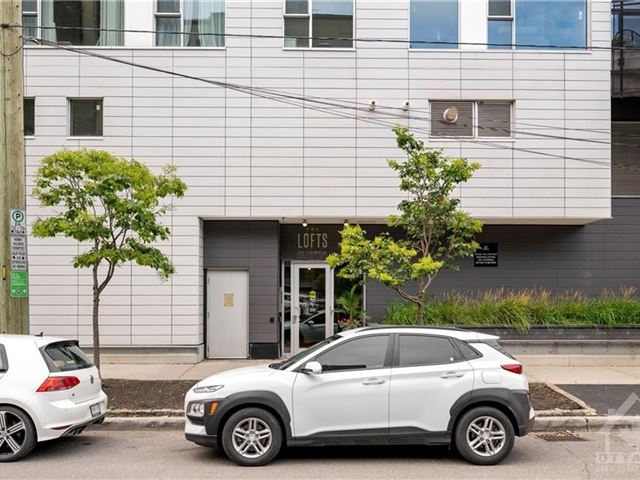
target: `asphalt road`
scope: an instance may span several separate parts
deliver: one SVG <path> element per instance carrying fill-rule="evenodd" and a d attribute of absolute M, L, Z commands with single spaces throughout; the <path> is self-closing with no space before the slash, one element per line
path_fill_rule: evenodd
<path fill-rule="evenodd" d="M 0 478 L 5 479 L 173 479 L 279 479 L 426 479 L 541 479 L 567 479 L 576 480 L 586 478 L 637 479 L 640 460 L 640 454 L 628 459 L 639 463 L 614 464 L 597 462 L 597 454 L 607 450 L 602 434 L 587 434 L 580 436 L 587 441 L 551 442 L 532 436 L 518 440 L 509 459 L 497 467 L 479 467 L 468 464 L 444 448 L 408 447 L 385 447 L 301 448 L 285 450 L 272 465 L 260 468 L 240 468 L 228 461 L 221 452 L 193 445 L 184 440 L 181 432 L 173 430 L 139 431 L 107 431 L 91 430 L 79 436 L 42 444 L 30 456 L 20 462 L 0 465 Z M 633 440 L 640 441 L 640 432 L 636 432 L 634 438 L 621 438 L 613 433 L 609 451 L 630 454 L 639 450 L 633 447 Z"/>
<path fill-rule="evenodd" d="M 592 407 L 601 415 L 608 415 L 611 408 L 615 411 L 614 415 L 640 415 L 640 385 L 611 385 L 601 384 L 599 385 L 558 385 L 559 387 L 576 396 Z"/>

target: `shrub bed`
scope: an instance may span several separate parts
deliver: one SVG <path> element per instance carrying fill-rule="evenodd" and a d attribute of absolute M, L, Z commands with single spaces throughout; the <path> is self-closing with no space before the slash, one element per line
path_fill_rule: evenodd
<path fill-rule="evenodd" d="M 640 301 L 632 288 L 617 293 L 605 292 L 598 298 L 588 298 L 578 291 L 556 296 L 547 291 L 526 290 L 522 291 L 510 291 L 502 290 L 486 292 L 469 296 L 455 293 L 431 300 L 425 309 L 425 324 L 436 325 L 503 326 L 512 327 L 524 332 L 534 325 L 561 326 L 589 325 L 607 327 L 630 325 L 640 325 Z M 414 304 L 395 300 L 388 306 L 386 319 L 382 323 L 396 325 L 416 325 L 416 308 Z"/>

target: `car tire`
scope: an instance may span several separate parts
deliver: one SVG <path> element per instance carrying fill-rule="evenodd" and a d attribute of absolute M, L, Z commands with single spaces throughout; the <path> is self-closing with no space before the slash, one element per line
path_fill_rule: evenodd
<path fill-rule="evenodd" d="M 19 460 L 29 454 L 33 449 L 37 442 L 37 436 L 35 428 L 31 419 L 26 413 L 19 409 L 9 406 L 0 406 L 0 462 L 11 462 Z"/>
<path fill-rule="evenodd" d="M 456 448 L 462 457 L 471 463 L 479 465 L 494 465 L 500 463 L 510 454 L 515 442 L 515 433 L 513 425 L 508 416 L 498 409 L 491 407 L 476 407 L 464 413 L 457 423 L 454 433 L 454 440 Z"/>
<path fill-rule="evenodd" d="M 278 454 L 282 446 L 282 428 L 274 415 L 264 409 L 251 407 L 237 411 L 226 421 L 222 430 L 222 446 L 227 457 L 239 465 L 244 466 L 260 466 L 271 462 Z"/>

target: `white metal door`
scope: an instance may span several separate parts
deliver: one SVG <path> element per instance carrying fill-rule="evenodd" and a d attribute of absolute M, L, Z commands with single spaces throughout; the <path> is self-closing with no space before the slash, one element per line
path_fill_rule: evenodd
<path fill-rule="evenodd" d="M 291 316 L 290 329 L 291 349 L 292 353 L 296 353 L 316 343 L 333 334 L 333 290 L 332 273 L 330 268 L 327 264 L 315 263 L 300 264 L 292 262 L 291 269 Z"/>
<path fill-rule="evenodd" d="M 207 358 L 248 358 L 248 301 L 249 273 L 245 271 L 219 271 L 209 270 L 208 275 L 207 306 Z"/>

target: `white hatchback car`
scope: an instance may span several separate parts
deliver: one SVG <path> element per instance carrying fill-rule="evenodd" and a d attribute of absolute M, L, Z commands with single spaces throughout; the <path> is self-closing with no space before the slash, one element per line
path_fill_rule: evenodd
<path fill-rule="evenodd" d="M 522 374 L 522 364 L 501 349 L 495 336 L 456 329 L 409 327 L 366 327 L 340 333 L 282 362 L 227 371 L 202 380 L 186 394 L 186 439 L 201 445 L 221 447 L 230 459 L 243 466 L 263 465 L 274 459 L 283 445 L 412 444 L 453 445 L 464 458 L 475 464 L 497 464 L 508 456 L 514 444 L 514 437 L 526 435 L 532 427 L 535 415 L 530 403 L 527 377 Z"/>
<path fill-rule="evenodd" d="M 27 455 L 37 443 L 79 433 L 89 424 L 101 423 L 104 419 L 107 406 L 107 397 L 103 390 L 98 370 L 93 366 L 79 347 L 76 341 L 50 337 L 19 335 L 0 335 L 0 462 L 15 461 Z"/>

